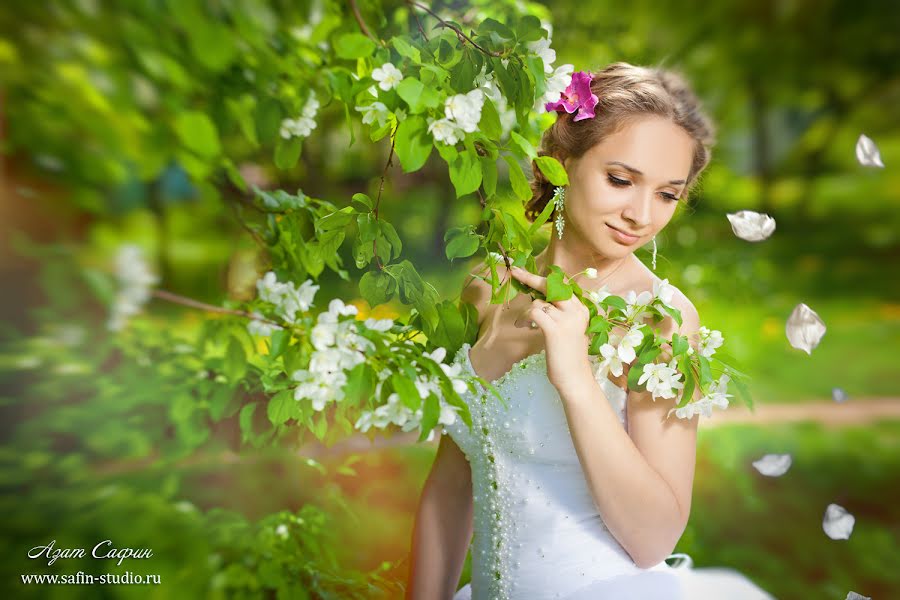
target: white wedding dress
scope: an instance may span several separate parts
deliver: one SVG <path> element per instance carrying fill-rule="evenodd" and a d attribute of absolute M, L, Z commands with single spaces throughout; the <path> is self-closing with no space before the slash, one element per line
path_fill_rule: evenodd
<path fill-rule="evenodd" d="M 474 423 L 471 432 L 459 417 L 453 425 L 443 425 L 443 431 L 454 440 L 470 462 L 473 482 L 474 522 L 471 582 L 458 591 L 453 600 L 530 600 L 553 599 L 578 600 L 690 600 L 695 599 L 774 600 L 771 596 L 733 569 L 717 568 L 692 569 L 690 556 L 676 553 L 667 558 L 683 558 L 675 567 L 664 561 L 648 569 L 639 568 L 605 526 L 590 495 L 573 443 L 559 395 L 547 376 L 544 350 L 516 362 L 510 371 L 494 382 L 506 402 L 506 407 L 492 394 L 463 393 Z M 625 428 L 626 391 L 605 378 L 600 384 Z M 455 358 L 468 373 L 475 374 L 469 356 L 470 344 L 463 344 Z M 590 357 L 596 367 L 598 358 Z"/>

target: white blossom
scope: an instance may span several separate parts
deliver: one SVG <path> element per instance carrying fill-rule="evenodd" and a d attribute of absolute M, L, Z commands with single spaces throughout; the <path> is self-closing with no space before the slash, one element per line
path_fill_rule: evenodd
<path fill-rule="evenodd" d="M 719 379 L 711 385 L 708 395 L 703 397 L 699 400 L 689 402 L 685 405 L 681 407 L 671 409 L 667 416 L 674 412 L 678 418 L 688 419 L 692 418 L 695 414 L 701 414 L 706 417 L 711 417 L 713 405 L 722 408 L 727 408 L 729 403 L 728 398 L 733 396 L 727 393 L 727 385 L 730 379 L 728 375 L 723 373 Z"/>
<path fill-rule="evenodd" d="M 626 303 L 626 307 L 624 311 L 625 318 L 633 322 L 639 322 L 652 313 L 644 307 L 651 305 L 654 297 L 652 292 L 644 290 L 639 295 L 633 290 L 629 290 L 624 297 Z"/>
<path fill-rule="evenodd" d="M 459 142 L 463 136 L 463 132 L 452 120 L 445 118 L 436 120 L 428 116 L 427 120 L 428 124 L 428 132 L 432 134 L 435 140 L 450 145 L 454 145 Z"/>
<path fill-rule="evenodd" d="M 275 272 L 270 271 L 257 281 L 257 288 L 260 298 L 264 301 L 275 305 L 277 314 L 290 323 L 296 322 L 296 311 L 307 312 L 311 306 L 316 292 L 320 286 L 313 284 L 311 280 L 305 280 L 298 289 L 292 282 L 278 282 Z"/>
<path fill-rule="evenodd" d="M 545 91 L 535 104 L 534 110 L 539 113 L 546 112 L 545 104 L 559 99 L 561 93 L 570 85 L 575 66 L 571 64 L 564 64 L 555 68 L 552 75 L 546 79 L 546 84 Z"/>
<path fill-rule="evenodd" d="M 385 91 L 395 88 L 403 80 L 403 73 L 395 66 L 389 62 L 382 65 L 382 66 L 373 70 L 372 77 L 375 81 L 379 82 L 378 87 Z"/>
<path fill-rule="evenodd" d="M 310 135 L 312 130 L 316 128 L 316 123 L 315 118 L 320 104 L 314 92 L 310 89 L 307 101 L 304 105 L 301 111 L 301 115 L 294 119 L 286 118 L 281 122 L 280 133 L 281 137 L 288 140 L 292 137 L 306 137 Z"/>
<path fill-rule="evenodd" d="M 785 331 L 791 346 L 811 354 L 811 350 L 817 346 L 826 332 L 826 326 L 817 313 L 804 303 L 799 303 L 794 308 L 786 323 Z"/>
<path fill-rule="evenodd" d="M 665 305 L 670 306 L 676 290 L 676 288 L 670 284 L 669 285 L 668 279 L 663 279 L 659 281 L 654 281 L 653 286 L 653 296 Z"/>
<path fill-rule="evenodd" d="M 276 535 L 283 539 L 287 539 L 289 536 L 288 527 L 284 524 L 279 524 L 275 531 Z"/>
<path fill-rule="evenodd" d="M 620 376 L 623 372 L 623 365 L 616 349 L 611 343 L 602 344 L 599 350 L 602 358 L 597 370 L 597 377 L 605 379 L 610 372 L 615 376 Z"/>
<path fill-rule="evenodd" d="M 356 106 L 355 110 L 363 113 L 362 122 L 365 124 L 370 124 L 377 121 L 378 127 L 382 127 L 384 125 L 391 114 L 386 105 L 381 102 L 377 101 L 371 104 L 363 106 Z"/>
<path fill-rule="evenodd" d="M 464 94 L 457 94 L 446 99 L 445 104 L 445 118 L 455 121 L 458 126 L 464 131 L 470 133 L 476 131 L 480 119 L 485 96 L 480 88 L 476 88 Z"/>
<path fill-rule="evenodd" d="M 542 38 L 533 42 L 529 42 L 526 46 L 531 52 L 539 56 L 542 60 L 544 64 L 544 69 L 546 73 L 553 73 L 552 63 L 556 61 L 556 51 L 550 48 L 551 39 L 547 38 Z"/>
<path fill-rule="evenodd" d="M 274 331 L 283 329 L 281 326 L 256 319 L 251 319 L 247 325 L 248 332 L 252 335 L 267 337 L 271 336 Z M 257 311 L 253 311 L 252 315 L 261 319 L 266 317 Z"/>
<path fill-rule="evenodd" d="M 585 276 L 589 279 L 595 279 L 598 277 L 598 273 L 596 269 L 591 267 L 592 268 L 587 268 L 585 271 Z"/>
<path fill-rule="evenodd" d="M 749 210 L 743 210 L 735 213 L 727 213 L 727 217 L 736 236 L 747 241 L 754 242 L 764 240 L 771 236 L 775 229 L 776 223 L 774 219 L 768 215 Z"/>
<path fill-rule="evenodd" d="M 683 388 L 683 383 L 678 381 L 681 375 L 674 366 L 674 359 L 671 364 L 661 363 L 649 363 L 643 366 L 641 377 L 637 380 L 639 385 L 646 382 L 646 388 L 651 394 L 654 399 L 659 398 L 675 398 L 675 389 Z"/>
<path fill-rule="evenodd" d="M 699 345 L 699 349 L 700 355 L 708 358 L 715 354 L 715 350 L 723 345 L 724 341 L 721 331 L 717 330 L 712 330 L 702 325 L 699 329 L 700 338 Z"/>
<path fill-rule="evenodd" d="M 843 539 L 849 539 L 855 523 L 855 517 L 851 514 L 843 507 L 834 503 L 832 503 L 827 506 L 825 514 L 823 518 L 823 529 L 827 536 L 834 540 Z"/>
<path fill-rule="evenodd" d="M 856 146 L 856 154 L 858 162 L 863 166 L 867 166 L 884 168 L 880 153 L 876 145 L 872 139 L 862 133 L 858 139 Z"/>
<path fill-rule="evenodd" d="M 617 353 L 621 361 L 625 363 L 631 363 L 636 357 L 635 347 L 639 345 L 643 339 L 643 333 L 640 325 L 634 325 L 621 339 L 615 334 L 610 335 L 610 343 L 617 347 Z"/>
<path fill-rule="evenodd" d="M 754 468 L 763 475 L 771 477 L 777 477 L 782 475 L 788 470 L 792 463 L 792 458 L 791 454 L 767 454 L 752 463 Z"/>
<path fill-rule="evenodd" d="M 118 248 L 115 260 L 115 273 L 118 287 L 107 326 L 110 330 L 117 331 L 123 328 L 128 318 L 140 312 L 151 296 L 151 289 L 159 280 L 151 271 L 143 256 L 143 252 L 140 247 L 132 244 L 123 244 Z"/>

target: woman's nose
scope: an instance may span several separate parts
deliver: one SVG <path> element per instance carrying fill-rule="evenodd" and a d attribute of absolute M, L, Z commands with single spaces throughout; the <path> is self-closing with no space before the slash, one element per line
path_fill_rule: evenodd
<path fill-rule="evenodd" d="M 625 219 L 631 222 L 636 229 L 647 227 L 651 222 L 652 200 L 652 194 L 649 198 L 645 195 L 641 195 L 625 206 L 622 214 Z"/>

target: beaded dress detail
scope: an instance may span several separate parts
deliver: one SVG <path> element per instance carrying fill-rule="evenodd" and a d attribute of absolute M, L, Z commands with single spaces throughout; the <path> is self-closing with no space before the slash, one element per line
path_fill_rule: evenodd
<path fill-rule="evenodd" d="M 544 350 L 516 362 L 508 372 L 492 382 L 504 399 L 502 403 L 487 389 L 461 394 L 473 417 L 471 430 L 459 419 L 443 428 L 463 452 L 471 465 L 474 509 L 471 582 L 458 591 L 453 600 L 514 600 L 626 598 L 645 600 L 685 600 L 723 594 L 735 599 L 772 600 L 770 596 L 732 569 L 692 569 L 687 554 L 670 555 L 686 559 L 674 567 L 663 561 L 647 570 L 637 566 L 603 523 L 587 484 L 569 430 L 563 402 L 547 376 Z M 604 377 L 598 382 L 622 425 L 626 427 L 626 391 Z M 465 343 L 453 359 L 472 375 L 476 375 L 469 357 L 470 344 Z M 595 372 L 600 358 L 589 356 Z"/>

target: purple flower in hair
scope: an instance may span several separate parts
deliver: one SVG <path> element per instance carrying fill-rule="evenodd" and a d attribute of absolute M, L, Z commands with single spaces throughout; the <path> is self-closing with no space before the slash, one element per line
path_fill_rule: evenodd
<path fill-rule="evenodd" d="M 573 74 L 570 84 L 561 94 L 558 101 L 545 103 L 545 110 L 572 113 L 579 111 L 572 121 L 577 121 L 595 117 L 594 108 L 600 99 L 592 92 L 590 87 L 593 77 L 592 73 L 585 71 L 578 71 Z"/>

